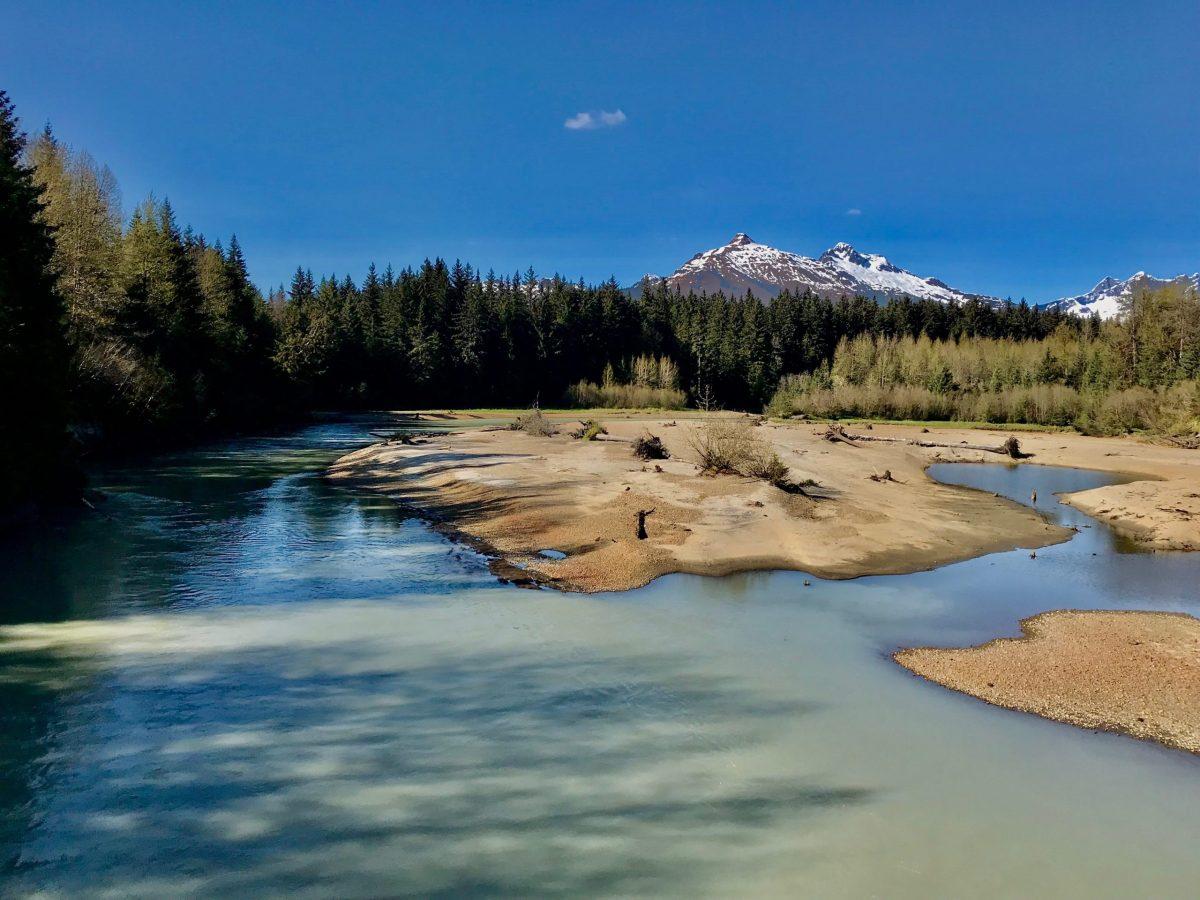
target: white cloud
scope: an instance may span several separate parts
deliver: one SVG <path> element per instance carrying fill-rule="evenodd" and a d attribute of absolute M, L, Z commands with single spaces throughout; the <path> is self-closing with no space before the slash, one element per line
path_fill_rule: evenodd
<path fill-rule="evenodd" d="M 565 120 L 564 127 L 569 130 L 592 130 L 619 126 L 627 120 L 627 116 L 620 108 L 611 112 L 602 110 L 594 111 L 583 111 Z"/>
<path fill-rule="evenodd" d="M 850 208 L 846 210 L 845 215 L 850 216 L 862 216 L 862 210 L 858 208 Z"/>

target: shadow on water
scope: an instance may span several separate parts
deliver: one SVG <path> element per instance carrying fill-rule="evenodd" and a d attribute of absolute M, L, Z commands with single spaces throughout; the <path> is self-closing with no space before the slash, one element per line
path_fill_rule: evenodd
<path fill-rule="evenodd" d="M 10 798 L 25 823 L 8 821 L 8 837 L 27 829 L 18 851 L 8 844 L 10 887 L 78 893 L 108 891 L 123 895 L 196 890 L 239 895 L 297 890 L 355 895 L 642 893 L 668 883 L 687 894 L 737 874 L 747 848 L 786 824 L 789 829 L 824 810 L 868 802 L 873 791 L 785 773 L 712 777 L 724 755 L 754 747 L 758 725 L 774 717 L 800 719 L 813 710 L 802 702 L 766 701 L 728 681 L 698 673 L 678 657 L 577 653 L 565 659 L 520 659 L 511 653 L 370 637 L 408 620 L 387 616 L 344 632 L 338 607 L 322 603 L 272 634 L 279 621 L 201 618 L 182 628 L 138 617 L 95 636 L 97 657 L 74 637 L 57 647 L 15 651 L 6 666 L 28 679 L 21 689 L 73 695 L 51 730 L 48 711 L 26 704 L 27 722 L 10 719 L 12 743 L 39 746 L 43 754 L 21 760 L 6 753 L 5 783 L 27 785 Z M 41 782 L 48 768 L 70 770 L 52 792 Z M 103 659 L 105 646 L 123 647 L 118 668 Z M 314 641 L 313 628 L 336 637 Z M 291 640 L 303 631 L 306 648 Z"/>

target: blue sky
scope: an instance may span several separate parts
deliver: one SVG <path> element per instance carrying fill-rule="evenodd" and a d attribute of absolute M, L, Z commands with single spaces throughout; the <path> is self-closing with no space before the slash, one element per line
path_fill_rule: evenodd
<path fill-rule="evenodd" d="M 86 149 L 116 172 L 128 208 L 150 191 L 170 197 L 181 219 L 211 237 L 239 236 L 260 285 L 284 281 L 297 264 L 359 277 L 370 260 L 400 266 L 439 254 L 505 273 L 532 265 L 540 272 L 631 282 L 647 271 L 664 272 L 743 229 L 765 243 L 814 256 L 841 239 L 965 290 L 1042 300 L 1086 290 L 1104 274 L 1193 272 L 1200 262 L 1200 3 L 453 3 L 18 3 L 0 0 L 0 80 L 31 131 L 49 120 L 62 140 Z"/>

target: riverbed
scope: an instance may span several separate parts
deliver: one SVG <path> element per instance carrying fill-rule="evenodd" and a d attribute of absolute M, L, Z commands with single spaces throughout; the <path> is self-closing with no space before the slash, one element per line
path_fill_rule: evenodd
<path fill-rule="evenodd" d="M 498 584 L 483 559 L 402 514 L 384 498 L 330 486 L 319 474 L 335 457 L 371 441 L 375 418 L 332 418 L 288 435 L 241 439 L 96 474 L 109 499 L 98 513 L 0 551 L 0 588 L 7 624 L 0 631 L 0 894 L 56 896 L 290 893 L 315 896 L 444 895 L 1042 896 L 1137 895 L 1192 897 L 1200 874 L 1200 758 L 1117 735 L 1096 733 L 993 707 L 920 681 L 889 659 L 901 645 L 965 646 L 1017 631 L 1017 620 L 1054 607 L 1199 611 L 1200 557 L 1139 552 L 1053 495 L 1113 483 L 1114 475 L 1037 466 L 937 466 L 931 475 L 1025 501 L 1079 534 L 1058 546 L 993 554 L 919 574 L 826 581 L 801 573 L 765 572 L 719 578 L 670 575 L 636 591 L 583 596 Z"/>

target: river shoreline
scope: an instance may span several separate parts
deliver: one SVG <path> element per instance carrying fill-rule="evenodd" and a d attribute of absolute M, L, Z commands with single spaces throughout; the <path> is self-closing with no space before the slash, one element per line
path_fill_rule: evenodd
<path fill-rule="evenodd" d="M 999 462 L 1006 457 L 958 446 L 929 449 L 904 442 L 927 437 L 916 426 L 876 425 L 870 436 L 896 440 L 849 445 L 824 441 L 823 428 L 810 423 L 764 423 L 753 429 L 791 466 L 793 477 L 817 482 L 803 497 L 748 478 L 701 474 L 689 438 L 704 417 L 602 417 L 610 440 L 583 442 L 565 434 L 574 421 L 559 416 L 558 435 L 543 438 L 508 430 L 445 432 L 416 443 L 384 442 L 342 456 L 326 473 L 331 482 L 383 493 L 451 535 L 497 558 L 500 576 L 584 592 L 633 589 L 671 572 L 714 575 L 768 569 L 796 570 L 833 579 L 914 572 L 1002 550 L 1039 548 L 1069 539 L 1072 533 L 1015 501 L 932 481 L 924 469 L 937 462 Z M 1072 434 L 1021 432 L 1028 463 L 1071 466 L 1115 473 L 1137 480 L 1069 495 L 1062 498 L 1149 547 L 1174 549 L 1200 546 L 1200 499 L 1187 486 L 1200 484 L 1200 459 L 1192 452 L 1126 440 L 1090 438 Z M 628 442 L 646 432 L 660 436 L 672 454 L 668 461 L 645 463 L 633 457 Z M 943 444 L 999 444 L 1003 432 L 939 428 L 936 439 Z M 636 538 L 637 511 L 649 510 L 646 541 Z M 548 559 L 540 550 L 561 550 L 565 559 Z M 890 471 L 891 481 L 871 480 Z"/>
<path fill-rule="evenodd" d="M 555 436 L 538 437 L 507 429 L 430 434 L 413 443 L 386 441 L 343 456 L 326 472 L 330 482 L 385 494 L 448 536 L 492 556 L 492 573 L 515 584 L 588 592 L 634 589 L 672 572 L 716 576 L 756 570 L 795 570 L 828 579 L 915 572 L 1015 548 L 1037 549 L 1071 539 L 1075 530 L 1053 523 L 1029 505 L 990 491 L 936 481 L 925 470 L 937 463 L 999 463 L 1069 466 L 1122 476 L 1122 482 L 1060 495 L 1058 500 L 1094 517 L 1141 550 L 1189 550 L 1200 546 L 1200 458 L 1192 452 L 1129 440 L 1090 438 L 1074 434 L 1021 432 L 1022 463 L 967 446 L 998 446 L 1004 433 L 940 428 L 935 439 L 916 427 L 885 425 L 851 430 L 871 439 L 849 444 L 825 439 L 825 429 L 812 423 L 759 423 L 751 428 L 789 464 L 792 477 L 816 483 L 802 495 L 738 476 L 709 476 L 700 471 L 690 440 L 700 418 L 605 417 L 609 440 L 588 442 L 569 438 L 564 417 Z M 932 682 L 996 705 L 1087 728 L 1115 731 L 1200 753 L 1200 622 L 1189 616 L 1131 611 L 1116 613 L 1054 610 L 1021 621 L 1023 636 L 960 649 L 917 647 L 895 652 L 895 662 Z M 660 436 L 672 454 L 669 460 L 646 464 L 631 455 L 629 440 L 646 433 Z M 647 510 L 645 540 L 635 534 L 638 514 Z"/>
<path fill-rule="evenodd" d="M 1019 638 L 998 638 L 978 646 L 962 649 L 927 647 L 904 649 L 894 654 L 894 660 L 909 671 L 939 685 L 1001 707 L 1013 709 L 1089 729 L 1112 731 L 1200 754 L 1200 621 L 1191 615 L 1167 612 L 1056 610 L 1021 620 Z"/>

